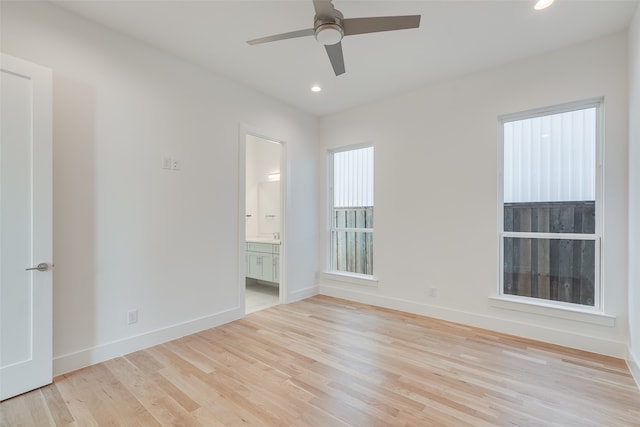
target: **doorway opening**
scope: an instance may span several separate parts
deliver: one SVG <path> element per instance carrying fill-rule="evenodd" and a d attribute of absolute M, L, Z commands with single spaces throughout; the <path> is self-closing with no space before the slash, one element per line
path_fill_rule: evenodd
<path fill-rule="evenodd" d="M 282 288 L 283 283 L 282 270 L 283 213 L 284 177 L 282 172 L 283 158 L 283 143 L 246 133 L 244 142 L 245 154 L 245 193 L 244 238 L 243 244 L 245 265 L 244 274 L 240 281 L 244 289 L 245 313 L 252 313 L 281 303 L 283 295 Z"/>

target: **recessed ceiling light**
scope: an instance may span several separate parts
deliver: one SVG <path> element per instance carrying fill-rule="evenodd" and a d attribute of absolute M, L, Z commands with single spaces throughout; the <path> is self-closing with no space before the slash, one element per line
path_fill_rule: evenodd
<path fill-rule="evenodd" d="M 315 85 L 311 87 L 311 91 L 314 92 L 319 92 L 323 89 L 320 86 L 316 85 Z"/>
<path fill-rule="evenodd" d="M 555 2 L 553 1 L 555 0 L 538 0 L 535 5 L 534 8 L 536 10 L 540 10 L 544 9 L 548 7 Z"/>

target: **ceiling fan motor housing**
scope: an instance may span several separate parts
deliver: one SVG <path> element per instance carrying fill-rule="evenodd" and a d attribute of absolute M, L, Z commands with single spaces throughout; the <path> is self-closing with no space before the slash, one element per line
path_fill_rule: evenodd
<path fill-rule="evenodd" d="M 339 11 L 334 9 L 335 15 L 333 16 L 324 16 L 320 17 L 316 16 L 314 22 L 314 33 L 317 41 L 324 45 L 333 45 L 339 43 L 344 36 L 344 30 L 342 24 L 343 14 Z"/>
<path fill-rule="evenodd" d="M 317 41 L 324 45 L 333 45 L 339 43 L 342 39 L 344 34 L 343 29 L 339 25 L 333 24 L 323 24 L 315 29 L 315 37 Z"/>

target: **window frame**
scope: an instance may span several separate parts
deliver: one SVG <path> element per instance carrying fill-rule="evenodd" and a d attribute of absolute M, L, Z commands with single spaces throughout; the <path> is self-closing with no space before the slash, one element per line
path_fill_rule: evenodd
<path fill-rule="evenodd" d="M 372 148 L 374 152 L 373 159 L 373 184 L 374 200 L 372 208 L 373 215 L 375 219 L 375 147 L 373 143 L 366 142 L 352 145 L 338 147 L 327 150 L 328 166 L 327 170 L 328 174 L 327 179 L 328 188 L 327 197 L 327 234 L 326 241 L 327 245 L 326 256 L 326 272 L 331 275 L 342 276 L 355 279 L 363 279 L 368 282 L 370 281 L 377 282 L 375 274 L 375 267 L 372 268 L 372 274 L 359 273 L 337 270 L 334 264 L 334 252 L 333 237 L 335 232 L 367 232 L 374 236 L 374 228 L 340 227 L 336 227 L 333 216 L 335 207 L 334 188 L 334 154 L 368 148 Z M 375 260 L 375 238 L 373 240 L 373 260 Z"/>
<path fill-rule="evenodd" d="M 604 153 L 604 96 L 587 99 L 498 116 L 498 222 L 497 226 L 498 248 L 498 275 L 497 298 L 533 305 L 577 311 L 604 313 L 604 290 L 602 274 L 603 269 L 604 179 L 603 161 Z M 504 194 L 504 124 L 510 122 L 557 114 L 590 108 L 595 108 L 596 123 L 595 138 L 595 229 L 593 234 L 581 233 L 519 232 L 509 231 L 504 231 L 504 211 L 505 207 Z M 508 294 L 504 292 L 504 238 L 554 239 L 585 240 L 594 241 L 594 306 L 534 297 Z"/>

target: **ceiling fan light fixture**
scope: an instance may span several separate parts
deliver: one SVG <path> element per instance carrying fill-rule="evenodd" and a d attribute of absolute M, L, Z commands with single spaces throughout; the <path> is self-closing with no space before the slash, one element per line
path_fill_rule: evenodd
<path fill-rule="evenodd" d="M 542 10 L 550 6 L 554 3 L 554 0 L 538 0 L 534 6 L 534 9 L 537 10 Z"/>
<path fill-rule="evenodd" d="M 322 24 L 316 28 L 315 33 L 315 37 L 317 41 L 324 45 L 334 45 L 338 43 L 343 39 L 344 33 L 342 27 L 336 24 Z"/>
<path fill-rule="evenodd" d="M 328 56 L 335 75 L 339 76 L 345 73 L 345 67 L 341 39 L 346 36 L 419 28 L 421 15 L 387 16 L 353 18 L 345 19 L 343 13 L 333 7 L 332 0 L 312 0 L 315 11 L 314 19 L 312 28 L 288 32 L 246 41 L 250 45 L 259 44 L 314 35 L 317 41 L 323 45 Z"/>

